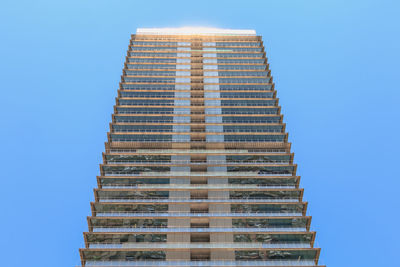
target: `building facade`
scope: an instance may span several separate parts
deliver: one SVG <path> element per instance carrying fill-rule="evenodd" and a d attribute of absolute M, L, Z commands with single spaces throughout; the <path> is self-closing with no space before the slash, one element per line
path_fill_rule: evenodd
<path fill-rule="evenodd" d="M 314 247 L 315 232 L 310 231 L 311 217 L 306 215 L 307 202 L 302 201 L 303 189 L 299 187 L 299 179 L 284 124 L 261 37 L 252 30 L 184 29 L 139 29 L 131 38 L 106 144 L 95 194 L 95 201 L 91 203 L 92 215 L 88 217 L 89 231 L 84 233 L 85 248 L 80 249 L 82 266 L 318 266 L 320 249 Z"/>

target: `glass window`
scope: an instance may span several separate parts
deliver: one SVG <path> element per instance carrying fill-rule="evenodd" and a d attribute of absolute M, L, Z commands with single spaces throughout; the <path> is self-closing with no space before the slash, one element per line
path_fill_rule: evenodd
<path fill-rule="evenodd" d="M 216 71 L 204 71 L 204 76 L 220 76 L 217 74 L 220 74 Z"/>
<path fill-rule="evenodd" d="M 276 104 L 276 100 L 254 100 L 244 99 L 242 100 L 221 100 L 221 106 L 273 106 Z"/>
<path fill-rule="evenodd" d="M 127 69 L 175 69 L 179 66 L 186 66 L 184 65 L 180 65 L 166 64 L 160 65 L 162 64 L 127 64 Z"/>
<path fill-rule="evenodd" d="M 180 64 L 176 65 L 176 69 L 191 69 L 191 65 L 187 65 Z M 189 71 L 189 75 L 190 77 L 190 73 Z"/>
<path fill-rule="evenodd" d="M 133 82 L 146 83 L 173 83 L 175 82 L 175 78 L 166 78 L 148 77 L 125 77 L 123 78 L 124 82 L 128 82 L 135 83 Z M 181 77 L 180 79 L 182 79 Z"/>
<path fill-rule="evenodd" d="M 165 53 L 148 52 L 149 53 L 143 52 L 129 52 L 129 56 L 132 57 L 176 57 L 177 55 L 177 53 L 171 53 L 163 52 Z M 189 55 L 190 57 L 190 54 Z"/>

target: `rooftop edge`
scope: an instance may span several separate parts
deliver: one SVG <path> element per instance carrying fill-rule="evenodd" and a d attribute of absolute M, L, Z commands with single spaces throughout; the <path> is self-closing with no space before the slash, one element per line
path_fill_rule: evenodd
<path fill-rule="evenodd" d="M 182 27 L 180 28 L 137 28 L 136 34 L 145 35 L 219 35 L 240 36 L 256 36 L 256 30 L 246 29 L 226 29 L 206 27 Z"/>

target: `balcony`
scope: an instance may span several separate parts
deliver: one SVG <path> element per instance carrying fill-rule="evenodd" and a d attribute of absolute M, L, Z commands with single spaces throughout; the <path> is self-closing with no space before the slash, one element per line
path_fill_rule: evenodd
<path fill-rule="evenodd" d="M 295 176 L 291 173 L 260 173 L 255 171 L 253 172 L 201 172 L 197 173 L 189 172 L 176 172 L 172 171 L 168 172 L 144 172 L 130 173 L 106 171 L 104 174 L 106 176 L 141 176 L 145 177 L 147 176 L 170 177 L 172 178 L 181 176 L 188 177 L 213 177 L 217 176 L 222 177 L 230 177 L 237 176 L 250 177 L 258 176 L 256 177 L 269 176 Z"/>
<path fill-rule="evenodd" d="M 238 149 L 191 149 L 193 150 L 187 149 L 107 149 L 107 153 L 117 154 L 120 153 L 133 153 L 156 154 L 211 154 L 236 154 L 259 153 L 280 153 L 278 154 L 285 153 L 289 153 L 284 149 L 268 149 L 258 150 L 250 149 L 252 150 Z"/>
<path fill-rule="evenodd" d="M 299 202 L 299 198 L 284 198 L 276 199 L 268 198 L 270 199 L 262 198 L 252 198 L 224 199 L 218 198 L 198 199 L 176 198 L 164 198 L 166 199 L 158 198 L 147 199 L 129 198 L 100 198 L 98 202 L 109 203 L 119 202 L 122 203 L 272 203 L 272 202 L 276 203 Z"/>
<path fill-rule="evenodd" d="M 250 249 L 273 248 L 311 248 L 310 242 L 286 243 L 263 243 L 253 242 L 255 243 L 245 242 L 219 243 L 199 242 L 183 243 L 185 242 L 153 242 L 149 243 L 145 242 L 139 242 L 137 243 L 131 242 L 115 244 L 117 243 L 90 243 L 88 248 L 123 248 L 146 249 L 150 249 L 154 248 L 161 249 L 225 249 L 223 248 L 232 249 Z"/>
<path fill-rule="evenodd" d="M 228 189 L 238 189 L 242 190 L 255 189 L 255 190 L 262 189 L 293 189 L 297 187 L 294 185 L 281 184 L 283 185 L 276 184 L 272 185 L 256 184 L 200 184 L 137 184 L 131 185 L 121 184 L 123 185 L 115 184 L 110 185 L 103 185 L 102 188 L 105 189 L 163 189 L 167 190 L 184 189 L 190 190 L 192 189 L 199 190 L 203 189 L 204 190 L 210 190 L 215 189 L 213 190 Z"/>
<path fill-rule="evenodd" d="M 306 227 L 277 227 L 259 228 L 255 228 L 251 227 L 247 228 L 211 227 L 204 228 L 190 227 L 175 227 L 171 228 L 163 227 L 93 227 L 93 232 L 100 232 L 104 233 L 121 232 L 156 233 L 160 232 L 161 233 L 167 232 L 170 233 L 217 233 L 221 232 L 226 233 L 253 233 L 286 232 L 305 232 L 307 231 Z"/>
<path fill-rule="evenodd" d="M 178 266 L 187 267 L 189 266 L 194 267 L 201 266 L 205 267 L 210 266 L 219 266 L 223 267 L 238 266 L 247 266 L 251 267 L 258 266 L 296 266 L 319 267 L 324 267 L 319 265 L 313 260 L 303 260 L 271 260 L 267 261 L 257 260 L 242 260 L 238 261 L 230 260 L 221 260 L 199 261 L 172 260 L 164 261 L 163 260 L 157 261 L 116 261 L 118 260 L 110 261 L 86 261 L 86 266 L 136 266 L 140 267 L 149 266 L 163 266 L 174 267 Z"/>
<path fill-rule="evenodd" d="M 97 217 L 300 217 L 304 214 L 300 212 L 291 212 L 293 213 L 285 212 L 253 212 L 249 213 L 249 212 L 234 213 L 230 212 L 210 213 L 211 212 L 205 213 L 201 213 L 179 212 L 95 212 Z"/>
<path fill-rule="evenodd" d="M 274 165 L 286 165 L 291 164 L 289 160 L 279 161 L 280 160 L 272 161 L 263 161 L 259 160 L 255 161 L 243 161 L 221 160 L 209 160 L 205 161 L 183 160 L 173 160 L 157 161 L 147 160 L 139 161 L 141 160 L 129 161 L 120 161 L 114 160 L 112 161 L 110 160 L 105 164 L 110 165 L 123 165 L 146 164 L 151 164 L 160 165 L 158 164 L 167 165 L 210 165 L 255 165 L 265 164 Z"/>

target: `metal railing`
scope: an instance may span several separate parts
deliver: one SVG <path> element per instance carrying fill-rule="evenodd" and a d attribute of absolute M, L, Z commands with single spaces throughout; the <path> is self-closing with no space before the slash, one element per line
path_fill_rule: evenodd
<path fill-rule="evenodd" d="M 161 176 L 165 177 L 166 176 L 172 178 L 176 178 L 177 176 L 196 177 L 224 176 L 228 177 L 237 176 L 255 176 L 259 177 L 266 176 L 294 176 L 294 173 L 269 173 L 247 172 L 212 172 L 202 173 L 180 172 L 142 172 L 138 171 L 138 172 L 133 171 L 130 173 L 114 171 L 113 172 L 105 171 L 104 174 L 106 176 L 142 176 L 146 177 L 151 176 Z"/>
<path fill-rule="evenodd" d="M 202 165 L 205 164 L 248 164 L 252 165 L 257 164 L 280 164 L 278 165 L 285 164 L 291 164 L 288 160 L 276 161 L 264 161 L 260 160 L 250 161 L 243 161 L 221 160 L 209 160 L 205 161 L 183 160 L 139 160 L 131 161 L 107 160 L 106 164 L 110 165 L 115 164 L 196 164 Z"/>
<path fill-rule="evenodd" d="M 203 103 L 191 103 L 190 105 L 184 106 L 178 106 L 183 108 L 186 107 L 196 106 L 217 107 L 236 107 L 240 106 L 244 108 L 249 107 L 261 107 L 270 108 L 279 107 L 274 104 L 273 102 L 272 105 L 266 105 L 266 103 L 253 104 L 249 103 L 237 103 L 239 104 L 233 103 L 221 103 L 221 105 L 206 105 Z M 138 102 L 134 103 L 128 103 L 115 105 L 118 107 L 140 106 L 175 106 L 175 104 L 173 103 L 162 103 L 164 102 L 156 103 L 149 103 Z M 138 99 L 138 101 L 142 101 L 144 99 Z M 190 100 L 189 98 L 186 100 Z M 224 99 L 220 100 L 223 101 Z"/>
<path fill-rule="evenodd" d="M 185 260 L 145 260 L 123 261 L 114 260 L 108 261 L 92 261 L 88 260 L 84 262 L 86 266 L 152 266 L 168 266 L 172 267 L 181 266 L 185 267 L 189 266 L 194 267 L 201 266 L 205 267 L 212 266 L 247 266 L 251 267 L 258 266 L 300 266 L 317 267 L 315 260 L 305 260 L 299 259 L 297 260 L 198 260 L 200 261 L 193 260 L 189 261 Z"/>
<path fill-rule="evenodd" d="M 222 125 L 222 124 L 235 123 L 281 123 L 280 119 L 273 120 L 257 121 L 259 120 L 245 121 L 230 121 L 224 120 L 219 122 L 217 121 L 212 121 L 198 120 L 192 119 L 189 121 L 175 121 L 173 120 L 174 116 L 171 116 L 169 120 L 133 120 L 135 119 L 129 120 L 124 120 L 120 119 L 120 118 L 115 120 L 114 123 L 184 123 L 188 124 L 193 123 L 206 123 Z"/>
<path fill-rule="evenodd" d="M 251 128 L 240 130 L 234 129 L 236 130 L 231 130 L 223 129 L 223 131 L 219 131 L 206 129 L 196 130 L 198 129 L 187 129 L 187 131 L 180 130 L 178 131 L 174 130 L 172 126 L 170 129 L 147 129 L 143 128 L 139 129 L 115 129 L 115 127 L 113 127 L 111 131 L 113 133 L 127 133 L 148 132 L 158 132 L 179 133 L 223 133 L 236 133 L 282 133 L 282 135 L 286 134 L 279 129 L 277 130 L 272 129 L 258 130 L 251 129 Z"/>
<path fill-rule="evenodd" d="M 107 149 L 106 152 L 109 153 L 152 153 L 156 154 L 165 153 L 178 153 L 180 154 L 193 153 L 197 154 L 202 153 L 213 153 L 232 154 L 236 154 L 259 153 L 283 153 L 287 154 L 286 149 L 261 149 L 259 150 L 249 149 L 212 149 L 160 149 Z"/>
<path fill-rule="evenodd" d="M 168 111 L 162 112 L 164 111 L 156 111 L 158 112 L 152 111 L 147 111 L 149 112 L 143 111 L 134 112 L 132 111 L 128 112 L 122 111 L 117 111 L 116 115 L 117 114 L 139 114 L 143 115 L 156 114 L 162 114 L 181 115 L 189 115 L 193 114 L 198 115 L 196 114 L 216 115 L 280 115 L 276 113 L 278 112 L 269 112 L 259 113 L 239 112 L 228 112 L 230 113 L 225 112 L 221 114 L 215 114 L 204 112 L 193 112 L 192 110 L 190 114 L 184 112 Z"/>
<path fill-rule="evenodd" d="M 294 203 L 299 202 L 299 198 L 239 198 L 229 198 L 225 199 L 217 198 L 197 199 L 189 198 L 131 198 L 107 198 L 101 197 L 98 202 L 107 203 L 129 203 L 127 202 L 136 203 L 256 203 L 260 202 L 271 203 L 286 203 L 290 202 Z"/>
<path fill-rule="evenodd" d="M 146 226 L 140 225 L 142 226 L 122 227 L 111 227 L 113 226 L 101 227 L 97 226 L 93 227 L 93 232 L 139 232 L 150 233 L 155 232 L 159 233 L 168 232 L 179 232 L 177 233 L 186 232 L 207 233 L 222 232 L 226 233 L 229 232 L 238 233 L 247 232 L 251 233 L 272 232 L 305 232 L 307 231 L 306 227 L 265 227 L 261 228 L 247 227 L 248 228 L 240 227 L 211 227 L 207 228 L 201 227 L 176 227 L 166 226 L 162 227 Z"/>
<path fill-rule="evenodd" d="M 271 248 L 311 248 L 310 242 L 286 243 L 272 243 L 250 242 L 230 242 L 222 243 L 212 242 L 208 243 L 204 242 L 194 242 L 190 243 L 180 242 L 128 242 L 124 243 L 89 243 L 89 248 L 112 248 L 116 249 L 121 248 L 146 249 L 212 249 L 223 249 L 227 248 L 234 249 L 242 249 L 246 248 L 250 249 Z"/>
<path fill-rule="evenodd" d="M 149 189 L 190 189 L 292 189 L 297 187 L 294 185 L 289 185 L 285 184 L 281 185 L 276 184 L 272 185 L 256 184 L 185 184 L 137 184 L 133 185 L 119 184 L 113 184 L 111 185 L 102 185 L 102 188 L 106 189 L 117 188 L 126 188 Z"/>
<path fill-rule="evenodd" d="M 160 143 L 211 143 L 285 143 L 285 140 L 239 140 L 241 139 L 233 140 L 222 140 L 220 141 L 216 140 L 208 141 L 204 139 L 205 140 L 198 140 L 200 139 L 192 140 L 170 140 L 156 139 L 136 140 L 121 138 L 117 138 L 119 139 L 114 139 L 110 142 L 126 142 L 153 143 L 153 142 Z"/>
<path fill-rule="evenodd" d="M 128 211 L 124 212 L 120 211 L 121 212 L 94 212 L 96 217 L 299 217 L 304 215 L 300 212 L 241 212 L 234 213 L 236 212 L 221 212 L 217 213 L 213 212 L 202 212 L 204 213 L 196 212 L 197 213 L 189 212 L 167 212 L 169 211 L 161 212 L 156 211 L 152 212 L 148 212 L 136 211 L 138 212 Z"/>

